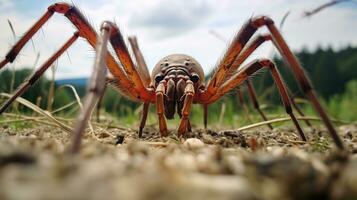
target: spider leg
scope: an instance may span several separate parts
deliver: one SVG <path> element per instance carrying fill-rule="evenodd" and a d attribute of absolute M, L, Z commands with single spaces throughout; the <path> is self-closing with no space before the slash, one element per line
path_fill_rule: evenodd
<path fill-rule="evenodd" d="M 208 114 L 208 104 L 203 104 L 203 116 L 204 128 L 207 129 Z"/>
<path fill-rule="evenodd" d="M 228 49 L 224 55 L 222 60 L 218 64 L 214 73 L 208 83 L 205 91 L 200 94 L 200 100 L 206 101 L 216 94 L 216 92 L 229 75 L 228 75 L 232 70 L 233 64 L 241 52 L 244 47 L 252 36 L 257 30 L 262 25 L 259 20 L 255 19 L 251 19 L 246 23 L 245 23 L 241 29 L 235 37 L 232 42 L 229 46 Z"/>
<path fill-rule="evenodd" d="M 227 77 L 224 79 L 226 80 L 230 77 L 253 52 L 262 44 L 267 41 L 268 41 L 272 40 L 271 36 L 267 34 L 263 35 L 259 35 L 254 38 L 249 44 L 249 45 L 242 50 L 239 54 L 236 59 L 228 70 Z M 268 119 L 260 108 L 256 94 L 255 90 L 252 84 L 247 79 L 246 85 L 248 89 L 248 92 L 254 108 L 256 109 L 263 119 L 265 121 L 269 120 Z M 239 96 L 240 103 L 242 104 L 243 108 L 245 107 L 243 104 L 243 98 Z M 271 124 L 267 124 L 267 125 L 270 129 L 274 129 L 273 128 Z M 238 95 L 242 95 L 240 91 L 239 91 Z M 292 104 L 295 105 L 297 104 Z"/>
<path fill-rule="evenodd" d="M 105 88 L 106 82 L 106 73 L 105 60 L 107 56 L 107 45 L 110 35 L 111 31 L 111 27 L 105 22 L 101 25 L 101 34 L 99 38 L 96 50 L 96 56 L 94 65 L 94 69 L 90 79 L 89 86 L 87 89 L 87 93 L 83 107 L 82 111 L 78 117 L 74 128 L 73 135 L 73 142 L 71 150 L 72 155 L 73 154 L 79 153 L 82 136 L 88 123 L 89 118 L 94 108 Z"/>
<path fill-rule="evenodd" d="M 271 40 L 271 36 L 269 35 L 260 35 L 256 37 L 255 37 L 251 43 L 245 48 L 243 50 L 238 56 L 230 68 L 229 71 L 228 75 L 226 79 L 230 77 L 230 74 L 232 74 L 232 72 L 236 71 L 239 67 L 256 49 L 257 48 L 266 41 Z M 247 89 L 248 87 L 248 92 L 254 108 L 256 109 L 263 119 L 265 121 L 269 120 L 268 119 L 260 108 L 256 94 L 255 90 L 253 86 L 249 80 L 247 80 L 246 83 Z M 270 129 L 274 129 L 273 128 L 271 124 L 267 124 L 267 125 Z"/>
<path fill-rule="evenodd" d="M 254 38 L 250 43 L 239 55 L 232 65 L 231 69 L 230 67 L 230 72 L 232 72 L 236 71 L 246 59 L 261 45 L 265 42 L 269 41 L 273 40 L 272 39 L 271 35 L 267 34 L 263 34 L 265 35 L 259 35 Z M 294 98 L 292 98 L 292 97 L 289 90 L 288 89 L 288 93 L 291 100 L 292 105 L 301 116 L 305 116 L 301 109 L 300 109 L 296 103 Z M 311 122 L 310 124 L 309 120 L 304 120 L 307 125 L 311 127 Z M 254 102 L 258 100 L 257 99 L 256 97 L 254 101 L 252 98 L 253 104 L 255 107 Z M 232 73 L 229 73 L 228 76 L 229 78 Z M 252 86 L 251 88 L 254 90 L 254 89 Z M 252 95 L 250 96 L 254 98 Z"/>
<path fill-rule="evenodd" d="M 167 129 L 166 119 L 164 115 L 164 105 L 165 87 L 166 82 L 167 81 L 163 80 L 158 85 L 155 92 L 156 92 L 156 106 L 158 118 L 159 123 L 160 135 L 163 136 L 167 136 L 168 132 Z"/>
<path fill-rule="evenodd" d="M 47 11 L 25 34 L 12 48 L 7 54 L 4 59 L 0 62 L 0 69 L 2 69 L 6 64 L 10 62 L 11 63 L 14 61 L 18 54 L 25 45 L 32 37 L 43 25 L 44 23 L 48 21 L 48 20 L 53 14 L 54 13 L 53 8 L 51 8 L 49 7 Z"/>
<path fill-rule="evenodd" d="M 138 133 L 139 137 L 142 137 L 142 132 L 145 126 L 147 119 L 149 108 L 150 103 L 148 102 L 147 102 L 143 104 L 143 109 L 141 119 L 140 125 Z"/>
<path fill-rule="evenodd" d="M 138 67 L 138 71 L 141 76 L 144 83 L 147 88 L 150 84 L 151 80 L 149 71 L 143 55 L 140 49 L 138 44 L 137 39 L 135 36 L 131 36 L 133 37 L 129 37 L 129 41 L 130 45 L 132 48 Z"/>
<path fill-rule="evenodd" d="M 244 67 L 236 73 L 228 80 L 221 85 L 217 91 L 216 95 L 212 97 L 208 103 L 211 103 L 217 100 L 230 90 L 241 84 L 248 79 L 248 77 L 255 73 L 257 71 L 265 67 L 269 68 L 279 92 L 284 105 L 285 109 L 287 113 L 291 118 L 299 133 L 302 139 L 306 142 L 306 138 L 292 110 L 290 100 L 285 86 L 281 77 L 274 64 L 270 60 L 266 59 L 259 59 L 261 60 L 256 60 L 252 62 L 245 67 Z"/>
<path fill-rule="evenodd" d="M 186 132 L 190 125 L 189 120 L 189 116 L 195 93 L 194 88 L 193 82 L 191 80 L 187 80 L 186 82 L 186 86 L 184 91 L 184 95 L 181 97 L 184 98 L 184 102 L 181 114 L 181 121 L 178 130 L 178 136 L 181 136 Z"/>
<path fill-rule="evenodd" d="M 341 150 L 345 149 L 341 139 L 337 133 L 324 109 L 323 109 L 309 80 L 303 69 L 296 58 L 293 54 L 280 33 L 274 24 L 273 20 L 265 16 L 260 16 L 249 20 L 243 27 L 231 44 L 221 62 L 218 63 L 217 69 L 209 82 L 206 91 L 200 91 L 198 99 L 203 102 L 208 101 L 211 97 L 215 95 L 222 82 L 229 72 L 229 70 L 236 58 L 248 41 L 259 27 L 266 26 L 270 32 L 274 42 L 280 53 L 289 64 L 292 71 L 301 88 L 312 104 L 315 109 L 319 114 L 328 130 L 336 146 Z"/>
<path fill-rule="evenodd" d="M 150 82 L 151 82 L 149 71 L 142 53 L 140 49 L 138 44 L 137 39 L 135 36 L 131 36 L 133 37 L 129 37 L 129 39 L 130 45 L 133 51 L 136 61 L 137 65 L 138 63 L 138 67 L 137 69 L 140 75 L 145 86 L 148 87 L 150 86 Z M 143 110 L 140 125 L 139 130 L 138 132 L 140 138 L 142 135 L 142 131 L 145 126 L 149 109 L 149 102 L 145 102 L 143 106 Z"/>
<path fill-rule="evenodd" d="M 22 84 L 17 88 L 12 97 L 7 100 L 1 107 L 0 110 L 0 114 L 2 114 L 12 103 L 17 97 L 22 95 L 28 88 L 34 84 L 53 63 L 77 40 L 79 35 L 77 31 L 56 53 L 52 56 L 38 69 Z"/>
<path fill-rule="evenodd" d="M 264 19 L 264 23 L 272 34 L 273 40 L 278 49 L 280 53 L 285 59 L 289 64 L 301 88 L 307 97 L 308 97 L 316 111 L 318 112 L 326 126 L 337 147 L 341 150 L 343 150 L 344 146 L 340 137 L 339 137 L 328 116 L 324 109 L 323 109 L 309 80 L 303 69 L 299 63 L 297 59 L 291 51 L 280 33 L 274 24 L 272 20 L 266 17 L 261 18 Z"/>
<path fill-rule="evenodd" d="M 0 69 L 8 63 L 13 62 L 18 54 L 24 46 L 33 36 L 50 18 L 54 13 L 59 13 L 64 15 L 77 29 L 79 33 L 79 36 L 84 38 L 94 49 L 97 41 L 97 34 L 93 28 L 86 19 L 77 8 L 67 3 L 56 3 L 50 6 L 49 6 L 46 12 L 25 34 L 10 50 L 6 55 L 4 60 L 0 62 Z M 115 78 L 119 80 L 116 86 L 128 97 L 134 100 L 139 100 L 143 99 L 147 101 L 152 101 L 153 97 L 153 92 L 151 92 L 150 95 L 144 92 L 146 91 L 140 91 L 136 90 L 133 86 L 133 82 L 127 77 L 125 73 L 109 53 L 106 59 L 106 64 L 109 69 L 111 73 Z"/>
<path fill-rule="evenodd" d="M 109 23 L 112 27 L 112 33 L 110 38 L 110 42 L 125 71 L 129 79 L 133 81 L 133 86 L 136 90 L 140 92 L 140 94 L 137 98 L 141 99 L 142 97 L 143 101 L 152 101 L 153 97 L 153 95 L 152 91 L 147 88 L 144 83 L 130 55 L 126 45 L 123 37 L 119 29 L 114 23 Z M 144 66 L 139 67 L 143 69 Z"/>
<path fill-rule="evenodd" d="M 187 121 L 187 131 L 190 132 L 192 131 L 192 127 L 189 119 Z"/>
<path fill-rule="evenodd" d="M 246 83 L 248 90 L 249 95 L 251 99 L 252 103 L 254 107 L 258 112 L 260 114 L 264 121 L 268 121 L 268 119 L 261 109 L 260 110 L 260 106 L 258 102 L 255 90 L 250 80 L 248 78 L 245 83 Z M 266 125 L 272 130 L 273 128 L 271 124 L 269 123 Z"/>

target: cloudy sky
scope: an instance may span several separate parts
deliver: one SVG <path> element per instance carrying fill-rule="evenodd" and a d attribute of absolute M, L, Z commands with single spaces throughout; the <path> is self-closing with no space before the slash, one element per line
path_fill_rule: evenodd
<path fill-rule="evenodd" d="M 80 8 L 89 19 L 97 30 L 103 20 L 116 21 L 126 36 L 136 35 L 148 65 L 151 70 L 157 61 L 164 56 L 174 53 L 184 53 L 195 57 L 204 67 L 205 72 L 209 72 L 214 66 L 223 53 L 227 45 L 211 33 L 214 31 L 229 41 L 249 17 L 256 15 L 269 15 L 278 23 L 287 11 L 291 12 L 282 30 L 287 42 L 295 52 L 305 47 L 311 50 L 315 49 L 318 45 L 325 47 L 330 46 L 337 49 L 350 45 L 357 46 L 357 2 L 343 3 L 329 8 L 309 18 L 302 18 L 303 12 L 315 8 L 329 0 L 313 0 L 309 1 L 297 0 L 239 0 L 149 0 L 73 0 L 76 6 Z M 2 59 L 13 44 L 44 12 L 54 0 L 0 0 L 0 55 Z M 29 43 L 21 53 L 15 63 L 15 67 L 19 68 L 25 66 L 33 67 L 36 60 L 36 54 L 40 55 L 38 65 L 42 63 L 71 36 L 75 29 L 62 15 L 55 15 L 33 39 L 33 44 Z M 64 55 L 58 60 L 57 79 L 89 76 L 93 64 L 94 52 L 84 40 L 80 40 L 68 50 L 68 56 Z M 266 44 L 250 58 L 267 57 L 271 54 L 271 44 Z M 13 36 L 7 20 L 11 21 L 15 30 L 17 38 Z M 260 32 L 266 32 L 263 28 Z"/>

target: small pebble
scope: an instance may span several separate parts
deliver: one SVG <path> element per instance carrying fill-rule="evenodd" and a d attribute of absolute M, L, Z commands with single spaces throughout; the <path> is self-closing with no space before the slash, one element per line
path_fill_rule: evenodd
<path fill-rule="evenodd" d="M 200 148 L 204 147 L 205 144 L 199 139 L 195 138 L 191 138 L 187 139 L 183 144 L 186 148 L 187 146 L 189 150 L 190 148 L 191 150 Z"/>

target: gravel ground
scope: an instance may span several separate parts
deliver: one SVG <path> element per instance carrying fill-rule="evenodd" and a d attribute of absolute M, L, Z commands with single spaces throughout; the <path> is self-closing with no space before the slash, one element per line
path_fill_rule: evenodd
<path fill-rule="evenodd" d="M 147 127 L 144 131 L 143 138 L 138 139 L 136 130 L 120 128 L 96 128 L 93 133 L 88 133 L 84 138 L 80 155 L 71 156 L 67 153 L 70 145 L 70 135 L 60 129 L 42 125 L 27 129 L 13 129 L 6 126 L 0 127 L 0 200 L 15 199 L 40 200 L 55 199 L 102 199 L 208 199 L 350 199 L 357 199 L 357 124 L 336 127 L 347 148 L 347 152 L 338 152 L 326 132 L 319 128 L 314 129 L 304 128 L 309 142 L 302 142 L 293 127 L 277 128 L 273 131 L 263 128 L 241 132 L 230 130 L 218 131 L 197 129 L 186 135 L 186 138 L 177 138 L 173 132 L 167 137 L 161 138 L 155 127 Z"/>

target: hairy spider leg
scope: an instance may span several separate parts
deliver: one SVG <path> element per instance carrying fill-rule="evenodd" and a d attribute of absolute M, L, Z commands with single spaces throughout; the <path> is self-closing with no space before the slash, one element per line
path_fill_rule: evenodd
<path fill-rule="evenodd" d="M 13 62 L 20 51 L 24 46 L 43 25 L 46 21 L 47 22 L 54 13 L 58 13 L 62 14 L 69 19 L 70 22 L 77 28 L 79 32 L 79 36 L 85 38 L 94 49 L 96 44 L 97 38 L 97 34 L 93 28 L 86 19 L 80 11 L 75 7 L 67 3 L 56 3 L 50 6 L 49 6 L 46 12 L 25 34 L 10 50 L 6 55 L 4 60 L 0 62 L 0 69 L 8 63 Z M 153 94 L 145 91 L 138 91 L 137 88 L 133 87 L 133 82 L 127 76 L 127 75 L 116 62 L 112 56 L 109 53 L 106 59 L 106 64 L 110 71 L 113 76 L 118 79 L 116 86 L 120 89 L 120 91 L 133 100 L 153 101 Z"/>
<path fill-rule="evenodd" d="M 231 73 L 228 73 L 228 77 L 230 77 L 230 74 L 237 70 L 246 59 L 260 46 L 264 43 L 270 41 L 272 41 L 272 36 L 269 34 L 265 34 L 263 35 L 259 35 L 254 38 L 249 44 L 248 46 L 244 48 L 232 65 L 233 66 L 229 69 Z M 287 89 L 292 105 L 295 109 L 301 116 L 305 116 L 301 109 L 299 108 L 291 94 L 288 88 Z M 307 125 L 311 127 L 311 122 L 310 124 L 309 120 L 306 119 L 304 120 Z M 256 108 L 256 105 L 254 105 L 254 101 L 258 102 L 257 101 L 257 98 L 252 97 L 253 104 Z M 251 88 L 254 90 L 253 86 Z M 248 88 L 250 87 L 247 84 Z"/>
<path fill-rule="evenodd" d="M 142 78 L 143 82 L 146 87 L 149 87 L 150 85 L 151 80 L 150 78 L 150 74 L 143 55 L 140 49 L 138 44 L 137 39 L 135 36 L 131 36 L 133 37 L 129 37 L 129 42 L 135 57 L 138 67 L 138 71 Z M 150 103 L 149 102 L 145 102 L 143 105 L 143 109 L 141 118 L 140 125 L 138 133 L 139 137 L 142 137 L 142 132 L 144 128 L 146 123 L 149 110 Z"/>
<path fill-rule="evenodd" d="M 150 74 L 146 63 L 143 55 L 138 44 L 137 38 L 135 36 L 131 36 L 130 38 L 129 36 L 129 42 L 136 60 L 138 67 L 139 68 L 137 68 L 140 75 L 141 76 L 145 86 L 147 87 L 150 85 L 151 81 Z"/>
<path fill-rule="evenodd" d="M 145 102 L 154 100 L 154 95 L 153 91 L 149 88 L 145 87 L 145 85 L 130 55 L 126 45 L 123 37 L 118 27 L 113 23 L 109 23 L 109 24 L 112 28 L 112 33 L 110 37 L 110 42 L 125 71 L 129 79 L 132 80 L 134 88 L 141 93 L 137 98 L 140 99 Z M 141 68 L 140 66 L 139 69 Z"/>
<path fill-rule="evenodd" d="M 341 140 L 333 126 L 327 114 L 320 104 L 308 78 L 300 65 L 283 38 L 271 19 L 265 16 L 260 16 L 249 20 L 242 28 L 231 44 L 222 60 L 221 60 L 216 68 L 216 70 L 209 82 L 205 90 L 200 92 L 197 100 L 203 103 L 208 101 L 211 97 L 215 95 L 218 89 L 227 75 L 232 64 L 247 42 L 260 27 L 266 26 L 270 32 L 274 42 L 280 53 L 289 64 L 291 69 L 301 88 L 312 104 L 315 109 L 319 114 L 328 130 L 335 144 L 341 151 L 345 148 Z"/>
<path fill-rule="evenodd" d="M 79 34 L 77 31 L 57 52 L 53 55 L 38 69 L 23 83 L 18 87 L 12 96 L 12 97 L 7 100 L 0 108 L 0 114 L 2 114 L 12 103 L 16 98 L 20 96 L 31 86 L 41 77 L 44 73 L 69 47 L 78 39 Z"/>

